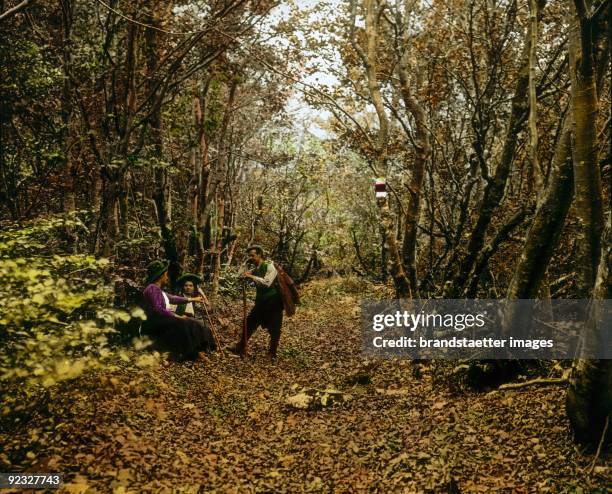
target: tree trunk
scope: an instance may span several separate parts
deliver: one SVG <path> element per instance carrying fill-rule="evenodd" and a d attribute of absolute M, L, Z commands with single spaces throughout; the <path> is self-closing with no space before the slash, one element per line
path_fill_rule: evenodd
<path fill-rule="evenodd" d="M 576 213 L 580 226 L 577 233 L 577 247 L 578 297 L 589 298 L 593 289 L 601 249 L 600 245 L 603 226 L 603 203 L 600 170 L 597 158 L 596 140 L 597 136 L 595 127 L 598 110 L 594 65 L 591 20 L 587 18 L 585 13 L 578 11 L 578 15 L 571 20 L 569 38 L 569 54 L 572 101 L 573 139 L 572 148 L 576 203 Z"/>
<path fill-rule="evenodd" d="M 218 158 L 215 173 L 217 184 L 216 188 L 217 194 L 217 221 L 212 256 L 212 279 L 211 295 L 214 299 L 218 292 L 221 269 L 221 255 L 223 239 L 223 233 L 225 210 L 226 178 L 230 144 L 228 134 L 229 124 L 233 114 L 233 109 L 236 92 L 238 85 L 238 79 L 234 77 L 230 83 L 228 97 L 219 135 L 218 152 Z"/>
<path fill-rule="evenodd" d="M 111 256 L 114 252 L 114 247 L 118 232 L 118 203 L 120 180 L 117 173 L 105 172 L 102 177 L 102 189 L 99 213 L 94 244 L 94 252 L 105 257 Z"/>
<path fill-rule="evenodd" d="M 537 0 L 529 0 L 530 22 L 529 71 L 529 128 L 530 132 L 529 149 L 529 159 L 528 196 L 530 196 L 533 190 L 539 191 L 542 184 L 542 174 L 539 166 L 538 155 L 537 105 L 536 82 L 537 49 L 538 29 L 538 4 Z"/>
<path fill-rule="evenodd" d="M 18 200 L 14 185 L 14 181 L 10 177 L 11 173 L 7 167 L 7 157 L 8 133 L 12 110 L 7 100 L 3 97 L 4 91 L 0 95 L 0 204 L 5 204 L 10 213 L 12 219 L 16 220 L 20 214 Z M 4 40 L 0 42 L 0 50 L 9 50 L 8 42 Z"/>
<path fill-rule="evenodd" d="M 501 243 L 505 241 L 515 228 L 521 224 L 532 210 L 522 209 L 512 216 L 508 222 L 502 226 L 493 238 L 481 251 L 472 271 L 469 276 L 466 289 L 463 294 L 467 299 L 476 298 L 479 282 L 482 274 L 486 272 L 486 268 L 490 259 L 497 251 Z"/>
<path fill-rule="evenodd" d="M 386 173 L 387 166 L 386 159 L 389 123 L 381 92 L 377 74 L 377 59 L 379 22 L 384 6 L 375 0 L 364 0 L 365 15 L 366 47 L 365 52 L 361 47 L 352 32 L 352 42 L 362 61 L 366 72 L 369 94 L 377 115 L 379 127 L 372 160 L 374 170 Z M 388 198 L 377 198 L 377 205 L 379 210 L 381 234 L 384 242 L 383 249 L 387 251 L 390 267 L 390 272 L 393 279 L 397 298 L 411 298 L 410 283 L 405 272 L 394 231 L 394 221 L 390 210 Z M 356 11 L 356 0 L 354 0 L 352 7 L 352 24 L 354 29 Z"/>
<path fill-rule="evenodd" d="M 199 188 L 199 204 L 197 226 L 197 248 L 196 267 L 198 274 L 203 274 L 204 268 L 206 261 L 206 249 L 210 244 L 211 227 L 210 226 L 210 211 L 213 198 L 209 190 L 211 187 L 211 167 L 209 159 L 209 145 L 203 130 L 200 142 L 201 162 L 201 180 Z"/>
<path fill-rule="evenodd" d="M 539 203 L 525 242 L 523 249 L 509 286 L 506 298 L 511 299 L 531 299 L 536 298 L 549 263 L 556 248 L 573 198 L 573 168 L 570 156 L 571 118 L 566 115 L 553 158 L 547 186 Z M 513 318 L 509 313 L 506 317 Z"/>
<path fill-rule="evenodd" d="M 388 249 L 386 239 L 386 233 L 381 220 L 379 225 L 380 245 L 380 275 L 382 283 L 386 283 L 389 275 L 388 268 Z"/>
<path fill-rule="evenodd" d="M 415 137 L 414 141 L 415 153 L 413 165 L 410 178 L 408 203 L 404 219 L 404 233 L 402 249 L 402 257 L 413 296 L 418 297 L 417 272 L 417 250 L 418 224 L 421 208 L 421 198 L 425 173 L 425 168 L 430 152 L 430 144 L 429 135 L 426 123 L 426 116 L 422 106 L 411 91 L 409 74 L 416 71 L 409 67 L 409 52 L 406 48 L 410 43 L 407 25 L 409 21 L 410 9 L 409 2 L 406 2 L 405 25 L 403 36 L 403 51 L 398 64 L 398 71 L 400 82 L 400 92 L 406 108 L 414 118 L 415 126 Z"/>
<path fill-rule="evenodd" d="M 176 243 L 176 237 L 172 227 L 170 197 L 171 184 L 169 175 L 166 167 L 163 163 L 163 150 L 162 127 L 161 105 L 153 103 L 154 105 L 149 120 L 150 137 L 153 150 L 153 160 L 155 164 L 154 175 L 155 186 L 153 197 L 157 210 L 159 224 L 165 256 L 171 263 L 169 271 L 170 281 L 173 286 L 180 272 L 178 249 Z M 145 32 L 146 44 L 146 65 L 150 88 L 150 93 L 154 95 L 159 60 L 163 59 L 164 52 L 159 37 L 159 31 L 148 28 Z M 157 11 L 161 8 L 156 1 L 149 2 L 146 20 L 148 24 L 158 26 L 162 24 L 162 13 Z"/>
<path fill-rule="evenodd" d="M 205 237 L 204 232 L 207 222 L 207 215 L 208 210 L 206 207 L 210 173 L 209 150 L 209 145 L 205 130 L 204 122 L 205 110 L 205 100 L 209 85 L 210 78 L 204 86 L 203 94 L 201 96 L 196 88 L 194 91 L 194 105 L 195 121 L 198 137 L 198 149 L 194 156 L 193 184 L 194 188 L 192 200 L 192 206 L 194 218 L 192 227 L 194 236 L 195 248 L 195 272 L 203 276 L 205 261 Z"/>
<path fill-rule="evenodd" d="M 61 3 L 62 15 L 62 38 L 61 42 L 62 50 L 62 63 L 63 79 L 61 108 L 62 126 L 63 165 L 64 173 L 64 193 L 62 197 L 63 207 L 64 212 L 73 212 L 76 208 L 75 179 L 76 172 L 73 165 L 72 158 L 72 145 L 74 139 L 72 125 L 72 97 L 71 78 L 70 73 L 72 60 L 71 53 L 71 33 L 73 9 L 72 0 L 67 0 Z"/>
<path fill-rule="evenodd" d="M 598 106 L 595 78 L 593 46 L 598 44 L 593 38 L 593 20 L 588 15 L 583 0 L 576 0 L 570 21 L 569 45 L 574 137 L 573 148 L 573 164 L 575 180 L 576 211 L 579 221 L 577 263 L 579 296 L 583 298 L 606 299 L 612 298 L 612 252 L 610 247 L 612 218 L 608 216 L 608 223 L 603 236 L 603 202 L 599 164 L 597 159 L 595 126 Z M 566 400 L 566 409 L 577 441 L 597 445 L 605 425 L 612 411 L 612 360 L 602 360 L 588 359 L 596 350 L 609 343 L 601 332 L 601 328 L 605 322 L 606 314 L 594 303 L 584 328 L 581 358 L 574 363 Z"/>
<path fill-rule="evenodd" d="M 393 232 L 393 219 L 388 202 L 388 198 L 384 197 L 377 200 L 381 218 L 381 223 L 383 231 L 385 235 L 384 240 L 384 245 L 389 256 L 389 261 L 390 273 L 394 281 L 397 298 L 412 298 L 412 293 L 410 287 L 410 283 L 403 269 L 396 238 Z"/>
<path fill-rule="evenodd" d="M 251 245 L 255 242 L 257 229 L 258 226 L 261 221 L 263 208 L 263 195 L 258 194 L 256 200 L 256 205 L 255 209 L 251 211 L 252 215 L 252 219 L 249 240 L 247 246 Z"/>
<path fill-rule="evenodd" d="M 221 254 L 223 246 L 223 235 L 225 211 L 225 192 L 224 188 L 218 188 L 217 207 L 215 237 L 213 257 L 211 295 L 213 299 L 217 296 L 219 287 L 219 282 L 221 271 Z"/>
<path fill-rule="evenodd" d="M 578 442 L 585 443 L 596 446 L 601 438 L 606 420 L 612 414 L 612 360 L 599 360 L 590 358 L 581 358 L 575 363 L 570 379 L 566 400 L 566 409 L 573 431 Z M 611 227 L 609 219 L 603 241 L 601 256 L 593 298 L 597 300 L 612 299 L 612 270 Z M 584 327 L 583 351 L 592 357 L 597 348 L 602 348 L 609 343 L 609 336 L 602 335 L 601 328 L 606 324 L 610 323 L 603 318 L 610 317 L 595 304 Z M 608 440 L 612 435 L 608 429 Z"/>

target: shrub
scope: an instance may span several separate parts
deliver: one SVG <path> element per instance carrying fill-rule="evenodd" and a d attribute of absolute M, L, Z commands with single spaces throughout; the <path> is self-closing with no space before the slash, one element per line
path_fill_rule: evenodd
<path fill-rule="evenodd" d="M 36 389 L 46 388 L 62 380 L 73 378 L 88 370 L 106 365 L 114 355 L 108 346 L 107 335 L 113 333 L 116 322 L 129 320 L 132 315 L 142 316 L 113 308 L 113 289 L 105 280 L 105 274 L 111 267 L 110 260 L 83 254 L 72 254 L 62 247 L 63 233 L 76 231 L 85 227 L 76 213 L 68 217 L 53 217 L 35 221 L 25 225 L 4 224 L 0 238 L 0 385 L 7 390 L 19 389 L 22 396 L 35 393 Z M 9 393 L 3 393 L 3 412 L 10 411 Z M 121 352 L 120 357 L 127 359 L 127 355 Z"/>

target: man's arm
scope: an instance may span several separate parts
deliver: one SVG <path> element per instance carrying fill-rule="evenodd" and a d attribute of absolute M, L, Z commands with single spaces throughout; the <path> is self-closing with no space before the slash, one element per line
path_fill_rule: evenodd
<path fill-rule="evenodd" d="M 267 270 L 265 275 L 263 277 L 251 276 L 251 279 L 256 283 L 268 287 L 270 287 L 274 281 L 277 275 L 277 272 L 274 266 L 273 262 L 269 262 L 267 266 Z"/>

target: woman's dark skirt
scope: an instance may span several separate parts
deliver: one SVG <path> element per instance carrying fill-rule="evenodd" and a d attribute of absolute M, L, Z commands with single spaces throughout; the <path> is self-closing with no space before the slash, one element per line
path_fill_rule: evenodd
<path fill-rule="evenodd" d="M 203 351 L 212 352 L 216 350 L 216 346 L 215 341 L 209 328 L 200 320 L 194 318 L 180 319 L 172 317 L 151 317 L 144 322 L 143 331 L 155 341 L 157 347 L 161 350 L 169 351 L 180 359 L 191 359 L 196 358 L 199 352 Z"/>

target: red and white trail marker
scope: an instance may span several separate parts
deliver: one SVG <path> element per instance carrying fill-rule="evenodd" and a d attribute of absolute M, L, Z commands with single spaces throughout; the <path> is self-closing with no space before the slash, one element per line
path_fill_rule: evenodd
<path fill-rule="evenodd" d="M 375 182 L 375 190 L 376 198 L 383 198 L 387 196 L 386 185 L 385 179 L 383 178 L 377 178 Z"/>

